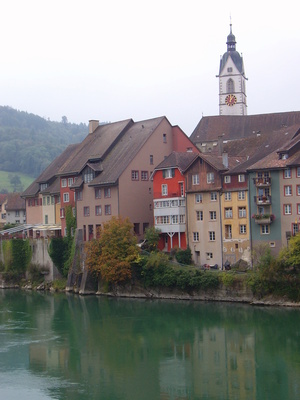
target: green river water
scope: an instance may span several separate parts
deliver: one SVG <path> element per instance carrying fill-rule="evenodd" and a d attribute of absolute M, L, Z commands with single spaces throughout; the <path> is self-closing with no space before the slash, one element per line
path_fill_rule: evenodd
<path fill-rule="evenodd" d="M 0 290 L 0 399 L 38 400 L 42 399 L 153 400 L 183 399 L 238 400 L 254 399 L 265 400 L 300 400 L 300 309 L 264 307 L 227 303 L 166 301 L 109 298 L 92 296 L 82 297 L 71 294 L 57 294 L 4 290 Z"/>

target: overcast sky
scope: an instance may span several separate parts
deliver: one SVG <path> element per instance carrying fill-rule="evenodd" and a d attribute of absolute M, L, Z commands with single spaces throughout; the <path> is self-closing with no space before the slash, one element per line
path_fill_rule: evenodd
<path fill-rule="evenodd" d="M 220 56 L 225 52 L 231 14 L 233 31 L 237 42 L 237 50 L 243 55 L 247 84 L 248 114 L 300 111 L 300 29 L 299 24 L 300 4 L 297 0 L 280 2 L 260 0 L 245 1 L 155 0 L 150 1 L 138 0 L 1 0 L 0 17 L 1 52 L 0 83 L 0 105 L 5 105 L 60 122 L 62 116 L 67 116 L 69 122 L 88 123 L 89 118 L 112 122 L 132 117 L 136 121 L 165 115 L 173 125 L 179 125 L 189 136 L 203 115 L 218 115 L 218 78 Z"/>

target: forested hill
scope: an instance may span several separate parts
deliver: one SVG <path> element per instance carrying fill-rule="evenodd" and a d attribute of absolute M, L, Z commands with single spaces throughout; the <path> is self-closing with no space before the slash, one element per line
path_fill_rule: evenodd
<path fill-rule="evenodd" d="M 21 172 L 36 178 L 50 163 L 58 155 L 66 148 L 68 144 L 81 142 L 88 132 L 88 128 L 86 124 L 79 124 L 68 123 L 67 118 L 62 116 L 62 122 L 53 122 L 33 114 L 16 110 L 10 107 L 4 106 L 0 106 L 0 171 L 6 171 L 14 173 Z"/>

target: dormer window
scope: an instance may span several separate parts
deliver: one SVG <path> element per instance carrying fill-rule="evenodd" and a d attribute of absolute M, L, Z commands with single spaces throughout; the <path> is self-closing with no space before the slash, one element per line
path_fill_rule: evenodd
<path fill-rule="evenodd" d="M 41 184 L 40 185 L 40 191 L 41 191 L 45 190 L 48 186 L 48 183 L 43 183 Z"/>
<path fill-rule="evenodd" d="M 165 179 L 172 178 L 175 176 L 175 170 L 174 168 L 171 168 L 163 170 L 163 176 Z"/>
<path fill-rule="evenodd" d="M 288 153 L 283 153 L 282 156 L 283 161 L 284 160 L 288 159 Z"/>
<path fill-rule="evenodd" d="M 84 183 L 88 183 L 92 181 L 95 177 L 95 171 L 93 170 L 89 167 L 88 167 L 84 170 L 83 174 L 83 177 Z"/>

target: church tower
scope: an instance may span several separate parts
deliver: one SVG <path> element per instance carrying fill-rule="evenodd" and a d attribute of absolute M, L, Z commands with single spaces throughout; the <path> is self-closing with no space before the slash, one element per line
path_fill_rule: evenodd
<path fill-rule="evenodd" d="M 245 76 L 243 60 L 242 56 L 236 51 L 236 42 L 235 37 L 232 32 L 232 25 L 230 22 L 230 32 L 227 38 L 227 50 L 221 58 L 220 63 L 219 75 L 216 76 L 219 78 L 219 115 L 247 115 L 246 91 L 246 87 L 245 83 L 247 79 Z"/>

